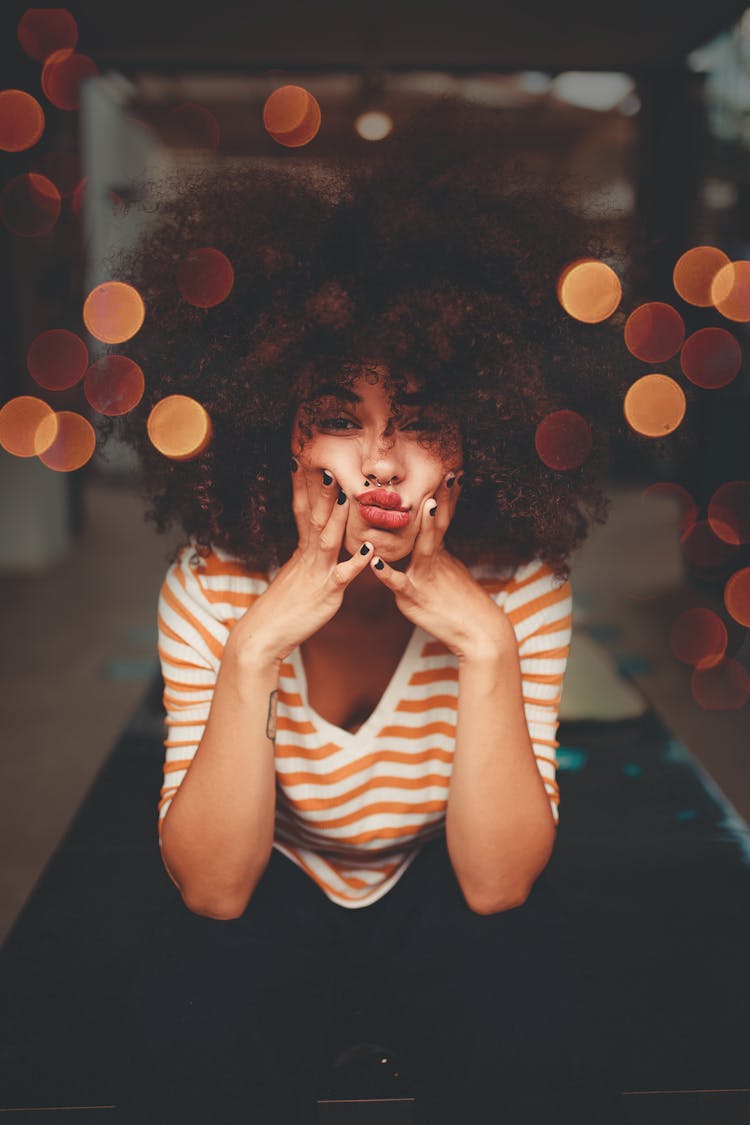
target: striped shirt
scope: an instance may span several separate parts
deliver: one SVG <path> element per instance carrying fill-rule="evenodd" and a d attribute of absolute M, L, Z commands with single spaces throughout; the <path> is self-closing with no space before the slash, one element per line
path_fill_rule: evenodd
<path fill-rule="evenodd" d="M 298 646 L 280 667 L 275 747 L 276 811 L 273 846 L 302 868 L 332 901 L 349 908 L 367 906 L 388 892 L 428 840 L 444 833 L 458 710 L 458 659 L 443 643 L 416 626 L 391 680 L 372 715 L 353 733 L 332 725 L 309 706 L 303 660 Z M 170 803 L 185 776 L 202 737 L 225 642 L 233 626 L 278 572 L 248 571 L 236 558 L 217 548 L 196 567 L 190 565 L 191 549 L 187 547 L 167 572 L 159 597 L 159 651 L 163 675 L 167 730 L 164 779 L 159 806 L 159 833 Z M 551 568 L 537 559 L 501 576 L 484 567 L 469 567 L 472 575 L 511 620 L 518 644 L 524 706 L 531 743 L 557 825 L 559 792 L 556 782 L 557 717 L 571 637 L 572 603 L 570 584 L 555 579 Z"/>

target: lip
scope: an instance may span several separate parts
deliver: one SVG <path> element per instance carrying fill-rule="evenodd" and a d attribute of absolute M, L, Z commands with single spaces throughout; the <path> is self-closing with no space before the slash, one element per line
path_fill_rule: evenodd
<path fill-rule="evenodd" d="M 398 510 L 405 513 L 409 510 L 402 506 L 402 499 L 398 493 L 384 488 L 376 488 L 365 491 L 359 494 L 356 498 L 362 505 L 388 510 Z"/>
<path fill-rule="evenodd" d="M 377 506 L 360 503 L 360 513 L 363 519 L 373 527 L 390 530 L 398 530 L 409 524 L 410 514 L 408 510 L 385 509 Z"/>

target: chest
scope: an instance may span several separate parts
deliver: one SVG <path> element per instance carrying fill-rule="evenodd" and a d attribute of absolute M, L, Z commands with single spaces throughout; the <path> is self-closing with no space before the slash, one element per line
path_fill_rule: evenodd
<path fill-rule="evenodd" d="M 328 722 L 354 734 L 374 711 L 396 672 L 413 632 L 413 625 L 404 618 L 387 628 L 361 627 L 319 633 L 302 644 L 301 651 L 307 684 L 308 701 L 313 710 Z"/>

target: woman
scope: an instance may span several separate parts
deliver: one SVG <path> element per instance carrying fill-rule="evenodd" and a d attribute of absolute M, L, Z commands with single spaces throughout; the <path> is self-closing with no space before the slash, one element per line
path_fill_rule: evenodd
<path fill-rule="evenodd" d="M 534 450 L 535 426 L 563 405 L 611 427 L 615 378 L 602 359 L 602 328 L 582 338 L 555 303 L 554 276 L 585 248 L 579 226 L 541 191 L 513 190 L 509 176 L 477 176 L 478 136 L 465 121 L 460 142 L 435 144 L 425 116 L 376 168 L 339 169 L 328 178 L 266 170 L 250 185 L 231 176 L 192 184 L 127 265 L 154 315 L 130 350 L 153 378 L 129 433 L 142 456 L 156 521 L 180 520 L 188 538 L 171 562 L 160 598 L 160 645 L 169 733 L 159 823 L 163 862 L 182 899 L 144 958 L 133 1003 L 133 1063 L 125 1102 L 129 1121 L 315 1122 L 315 1101 L 350 1007 L 357 1005 L 376 1040 L 392 1044 L 416 1097 L 415 1122 L 567 1120 L 602 1125 L 613 1119 L 615 1097 L 591 1053 L 603 1030 L 589 1025 L 570 930 L 545 873 L 559 820 L 555 760 L 557 713 L 572 624 L 567 556 L 607 507 L 595 480 L 602 463 L 603 431 L 588 462 L 566 474 L 547 469 Z M 173 391 L 198 397 L 213 420 L 213 443 L 191 462 L 171 463 L 149 448 L 142 419 L 155 401 Z M 217 310 L 187 308 L 173 285 L 175 262 L 196 245 L 222 248 L 235 266 L 235 291 Z"/>

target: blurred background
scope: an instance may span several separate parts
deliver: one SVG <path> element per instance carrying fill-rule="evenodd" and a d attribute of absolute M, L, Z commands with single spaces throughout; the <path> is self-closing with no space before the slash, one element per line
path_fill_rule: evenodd
<path fill-rule="evenodd" d="M 17 450 L 10 411 L 0 429 L 0 581 L 3 737 L 0 752 L 0 938 L 7 934 L 127 722 L 156 676 L 156 601 L 170 543 L 144 522 L 137 463 L 115 439 L 102 453 L 94 443 L 102 418 L 83 391 L 82 372 L 105 350 L 83 322 L 83 301 L 94 286 L 111 279 L 107 258 L 150 221 L 144 182 L 180 167 L 299 158 L 319 162 L 381 144 L 421 106 L 449 94 L 484 115 L 488 145 L 512 151 L 551 178 L 573 175 L 581 214 L 601 220 L 637 285 L 614 315 L 621 323 L 644 302 L 666 302 L 680 313 L 688 334 L 710 326 L 730 333 L 743 353 L 749 337 L 744 274 L 734 317 L 686 301 L 674 288 L 673 269 L 681 255 L 698 245 L 719 248 L 730 262 L 744 262 L 750 252 L 750 10 L 734 2 L 596 5 L 586 1 L 500 5 L 410 2 L 238 5 L 104 5 L 82 0 L 47 23 L 21 5 L 5 4 L 0 17 L 3 88 L 32 94 L 44 117 L 27 102 L 0 101 L 3 343 L 0 408 L 28 395 L 89 422 L 56 458 Z M 696 383 L 682 427 L 691 441 L 617 446 L 610 480 L 611 515 L 573 561 L 574 639 L 560 714 L 564 720 L 622 719 L 653 710 L 688 751 L 730 819 L 743 830 L 750 818 L 750 668 L 748 568 L 750 390 L 746 359 L 723 381 Z M 304 88 L 321 108 L 320 128 L 305 143 L 285 144 L 264 127 L 263 108 L 273 92 L 290 83 Z M 89 356 L 72 386 L 61 375 L 30 374 L 31 346 L 52 329 L 76 334 Z M 677 352 L 654 368 L 689 386 Z M 730 484 L 716 521 L 716 491 Z"/>

